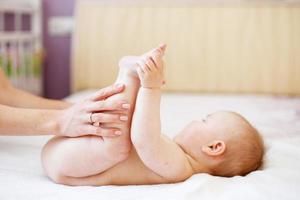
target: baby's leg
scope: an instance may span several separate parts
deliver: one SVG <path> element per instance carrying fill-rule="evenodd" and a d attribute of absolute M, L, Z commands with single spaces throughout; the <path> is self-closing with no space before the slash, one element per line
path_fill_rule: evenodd
<path fill-rule="evenodd" d="M 81 179 L 85 183 L 82 184 L 88 185 L 93 184 L 93 176 L 102 172 L 110 168 L 120 162 L 126 159 L 130 152 L 131 145 L 130 134 L 130 129 L 132 114 L 134 109 L 136 96 L 140 86 L 140 82 L 135 69 L 137 60 L 141 61 L 141 57 L 126 57 L 120 61 L 120 69 L 118 77 L 116 81 L 118 83 L 124 83 L 126 87 L 124 92 L 110 97 L 109 100 L 119 99 L 126 100 L 131 106 L 129 110 L 127 123 L 119 127 L 122 132 L 121 136 L 114 138 L 108 138 L 93 136 L 87 136 L 76 138 L 56 137 L 49 141 L 44 148 L 42 154 L 42 160 L 45 170 L 50 178 L 56 182 L 71 185 L 79 185 Z"/>
<path fill-rule="evenodd" d="M 139 80 L 137 76 L 129 66 L 120 66 L 119 74 L 116 82 L 125 84 L 126 88 L 122 93 L 112 96 L 108 100 L 122 99 L 127 101 L 132 106 L 129 108 L 128 121 L 119 126 L 122 133 L 120 136 L 113 138 L 107 138 L 95 136 L 87 136 L 75 138 L 59 137 L 55 137 L 46 144 L 42 153 L 42 160 L 44 168 L 50 178 L 59 183 L 65 183 L 68 177 L 84 177 L 94 175 L 102 172 L 127 158 L 130 152 L 131 145 L 130 136 L 130 127 L 132 115 L 135 103 L 136 95 L 140 85 Z M 109 125 L 116 127 L 117 125 L 111 124 Z"/>

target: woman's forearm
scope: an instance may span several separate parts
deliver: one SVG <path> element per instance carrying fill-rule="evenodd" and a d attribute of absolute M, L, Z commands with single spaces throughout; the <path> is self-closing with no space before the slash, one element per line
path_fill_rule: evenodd
<path fill-rule="evenodd" d="M 61 115 L 60 110 L 53 110 L 17 108 L 7 106 L 3 105 L 0 105 L 0 135 L 59 135 L 59 125 L 56 119 Z"/>
<path fill-rule="evenodd" d="M 29 108 L 50 109 L 63 109 L 67 108 L 72 105 L 71 104 L 63 101 L 53 100 L 51 100 L 36 96 L 29 93 L 13 87 L 9 80 L 5 75 L 3 71 L 0 66 L 0 104 L 1 104 L 14 107 L 25 108 Z"/>
<path fill-rule="evenodd" d="M 5 95 L 3 95 L 2 100 L 0 103 L 3 104 L 14 107 L 25 108 L 50 109 L 64 109 L 69 107 L 73 104 L 64 101 L 58 100 L 52 100 L 40 97 L 21 90 L 13 87 L 9 87 L 4 91 L 1 92 Z"/>

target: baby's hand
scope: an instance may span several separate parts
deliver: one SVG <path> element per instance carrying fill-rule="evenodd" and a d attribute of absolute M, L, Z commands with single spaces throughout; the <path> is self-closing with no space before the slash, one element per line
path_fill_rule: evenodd
<path fill-rule="evenodd" d="M 137 72 L 141 82 L 142 87 L 147 88 L 159 88 L 165 83 L 164 78 L 164 64 L 162 58 L 163 55 L 166 47 L 166 45 L 161 45 L 161 46 L 155 49 L 150 52 L 143 55 L 138 63 Z"/>

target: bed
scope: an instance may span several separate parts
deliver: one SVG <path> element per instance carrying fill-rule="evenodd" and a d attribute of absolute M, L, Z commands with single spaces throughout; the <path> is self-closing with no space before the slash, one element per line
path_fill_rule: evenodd
<path fill-rule="evenodd" d="M 284 199 L 295 200 L 299 199 L 300 189 L 300 97 L 251 95 L 189 94 L 178 93 L 174 94 L 166 93 L 162 99 L 162 110 L 163 132 L 171 137 L 188 121 L 195 117 L 200 117 L 217 110 L 231 110 L 239 112 L 247 118 L 259 129 L 265 139 L 266 149 L 263 166 L 260 170 L 253 172 L 245 177 L 238 176 L 230 178 L 215 177 L 207 174 L 197 174 L 184 182 L 175 184 L 128 186 L 74 187 L 55 184 L 48 179 L 42 169 L 40 158 L 41 148 L 50 137 L 46 136 L 40 137 L 0 137 L 0 199 L 75 199 L 114 199 L 118 200 L 127 199 L 164 199 L 252 199 Z M 77 101 L 92 92 L 93 89 L 71 95 L 67 100 Z"/>
<path fill-rule="evenodd" d="M 266 144 L 266 151 L 262 168 L 244 177 L 237 176 L 230 178 L 214 177 L 207 174 L 198 174 L 181 183 L 157 185 L 123 186 L 73 187 L 54 184 L 45 176 L 40 163 L 41 148 L 50 137 L 0 137 L 0 199 L 110 199 L 116 200 L 167 199 L 220 199 L 281 199 L 298 200 L 300 195 L 300 76 L 300 11 L 299 0 L 273 1 L 253 1 L 233 0 L 228 3 L 219 3 L 226 1 L 166 0 L 160 1 L 108 0 L 78 0 L 75 17 L 76 21 L 73 40 L 72 65 L 72 90 L 74 94 L 67 99 L 75 102 L 94 91 L 88 88 L 100 88 L 111 84 L 116 76 L 118 59 L 125 55 L 142 53 L 163 41 L 169 45 L 166 56 L 167 70 L 165 92 L 162 99 L 162 110 L 163 132 L 171 137 L 191 119 L 219 110 L 231 110 L 241 113 L 262 133 Z"/>

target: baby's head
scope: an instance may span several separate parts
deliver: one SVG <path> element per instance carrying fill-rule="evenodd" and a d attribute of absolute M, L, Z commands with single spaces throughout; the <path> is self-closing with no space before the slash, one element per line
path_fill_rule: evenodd
<path fill-rule="evenodd" d="M 247 120 L 237 113 L 221 111 L 209 115 L 204 119 L 197 121 L 193 121 L 186 126 L 174 139 L 177 144 L 181 146 L 184 151 L 188 154 L 193 162 L 193 167 L 196 172 L 206 172 L 213 175 L 229 177 L 237 175 L 245 175 L 252 171 L 256 170 L 261 164 L 264 151 L 263 142 L 258 132 Z"/>

